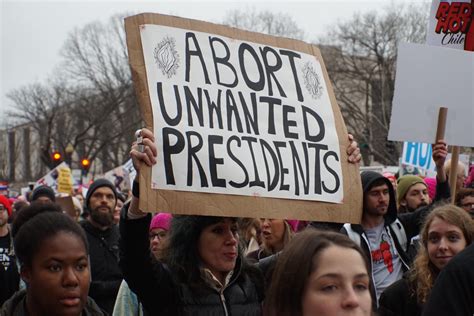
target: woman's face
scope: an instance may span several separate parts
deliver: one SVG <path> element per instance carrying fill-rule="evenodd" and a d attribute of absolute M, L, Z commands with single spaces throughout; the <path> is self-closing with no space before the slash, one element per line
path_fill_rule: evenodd
<path fill-rule="evenodd" d="M 21 274 L 27 285 L 27 307 L 40 314 L 55 315 L 81 315 L 83 308 L 87 301 L 90 279 L 90 273 L 87 254 L 85 246 L 82 240 L 77 236 L 72 233 L 64 232 L 59 233 L 43 241 L 38 251 L 33 258 L 31 267 L 23 267 Z"/>
<path fill-rule="evenodd" d="M 262 241 L 267 247 L 272 249 L 277 252 L 283 249 L 284 243 L 285 225 L 285 221 L 281 219 L 268 219 L 266 218 L 261 220 L 262 222 Z"/>
<path fill-rule="evenodd" d="M 238 242 L 239 238 L 238 233 L 237 223 L 230 219 L 226 218 L 219 222 L 206 227 L 201 233 L 198 242 L 198 252 L 204 267 L 209 269 L 222 283 L 228 273 L 234 269 L 238 255 Z"/>
<path fill-rule="evenodd" d="M 367 316 L 371 315 L 371 297 L 369 289 L 369 277 L 367 269 L 362 257 L 356 250 L 332 245 L 321 252 L 317 265 L 317 269 L 311 273 L 302 298 L 302 305 L 303 315 L 316 315 L 320 316 L 345 315 L 354 315 Z"/>
<path fill-rule="evenodd" d="M 427 250 L 430 261 L 440 270 L 445 267 L 452 257 L 464 249 L 467 243 L 465 238 L 460 228 L 445 221 L 437 217 L 435 217 L 431 223 L 428 230 Z"/>
<path fill-rule="evenodd" d="M 158 258 L 164 246 L 164 242 L 163 242 L 167 235 L 167 231 L 161 228 L 155 228 L 151 230 L 150 229 L 149 235 L 150 245 L 150 249 L 154 256 Z"/>

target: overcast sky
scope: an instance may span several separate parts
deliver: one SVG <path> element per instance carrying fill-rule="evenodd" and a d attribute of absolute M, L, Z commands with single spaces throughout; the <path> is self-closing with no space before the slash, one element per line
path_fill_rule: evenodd
<path fill-rule="evenodd" d="M 288 13 L 305 32 L 305 40 L 310 41 L 325 33 L 334 23 L 349 18 L 356 12 L 365 12 L 371 10 L 380 10 L 392 0 L 370 0 L 366 1 L 350 0 L 334 0 L 278 1 L 215 1 L 184 1 L 180 0 L 166 1 L 159 0 L 147 1 L 73 1 L 69 0 L 55 1 L 40 1 L 0 0 L 1 23 L 0 27 L 1 35 L 0 53 L 1 67 L 0 90 L 0 127 L 5 121 L 5 110 L 11 106 L 11 102 L 6 98 L 6 94 L 12 90 L 28 84 L 38 82 L 43 83 L 47 81 L 54 68 L 59 62 L 59 52 L 69 32 L 96 20 L 105 21 L 114 14 L 128 12 L 133 13 L 154 12 L 220 23 L 229 10 L 233 9 L 262 11 L 267 10 L 277 13 Z M 424 2 L 421 0 L 406 0 L 403 2 Z"/>

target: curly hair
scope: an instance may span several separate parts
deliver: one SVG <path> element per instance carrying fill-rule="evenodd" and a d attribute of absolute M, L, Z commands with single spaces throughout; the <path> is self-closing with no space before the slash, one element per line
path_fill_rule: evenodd
<path fill-rule="evenodd" d="M 413 263 L 413 268 L 409 275 L 409 280 L 412 286 L 412 295 L 416 295 L 418 303 L 422 304 L 426 303 L 435 281 L 440 271 L 430 260 L 427 249 L 429 228 L 434 219 L 438 218 L 448 223 L 457 227 L 461 230 L 466 241 L 466 246 L 472 243 L 474 239 L 474 222 L 468 214 L 462 209 L 453 205 L 447 204 L 436 207 L 426 218 L 422 227 L 420 235 L 420 248 L 416 257 Z"/>

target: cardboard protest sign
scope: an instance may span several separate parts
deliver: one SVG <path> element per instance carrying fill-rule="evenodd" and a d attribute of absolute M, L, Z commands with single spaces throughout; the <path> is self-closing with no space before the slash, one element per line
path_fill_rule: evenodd
<path fill-rule="evenodd" d="M 440 46 L 464 50 L 474 51 L 474 25 L 473 21 L 474 1 L 472 0 L 445 1 L 433 0 L 430 13 L 427 35 L 427 44 L 436 46 Z"/>
<path fill-rule="evenodd" d="M 124 192 L 130 190 L 131 190 L 130 180 L 129 179 L 129 175 L 126 169 L 125 170 L 125 165 L 123 165 L 110 170 L 104 174 L 104 178 L 108 180 L 115 185 L 115 186 L 120 192 Z"/>
<path fill-rule="evenodd" d="M 398 50 L 397 73 L 388 140 L 430 143 L 435 142 L 437 116 L 441 106 L 449 109 L 447 118 L 445 139 L 448 144 L 453 145 L 474 147 L 474 124 L 472 124 L 474 115 L 474 56 L 472 52 L 425 45 L 401 43 Z"/>
<path fill-rule="evenodd" d="M 60 206 L 63 211 L 69 215 L 74 218 L 76 217 L 76 212 L 75 210 L 73 201 L 71 196 L 67 195 L 65 196 L 60 196 L 56 197 L 56 203 Z"/>
<path fill-rule="evenodd" d="M 65 168 L 69 168 L 66 162 L 62 162 L 57 166 L 53 169 L 49 171 L 46 175 L 39 179 L 35 184 L 35 188 L 39 186 L 44 185 L 48 186 L 54 190 L 56 192 L 58 192 L 58 185 L 57 181 L 59 176 L 59 170 Z"/>
<path fill-rule="evenodd" d="M 209 23 L 155 14 L 142 14 L 125 19 L 130 62 L 142 114 L 147 126 L 153 128 L 158 149 L 158 162 L 153 169 L 140 173 L 140 207 L 147 211 L 167 211 L 172 213 L 256 217 L 308 219 L 338 222 L 359 222 L 361 214 L 361 186 L 357 166 L 347 164 L 347 133 L 326 72 L 318 47 L 298 41 L 243 31 Z M 142 196 L 143 188 L 148 188 Z"/>
<path fill-rule="evenodd" d="M 70 168 L 68 167 L 62 167 L 58 169 L 57 188 L 57 192 L 61 193 L 72 194 L 73 190 L 73 180 Z"/>

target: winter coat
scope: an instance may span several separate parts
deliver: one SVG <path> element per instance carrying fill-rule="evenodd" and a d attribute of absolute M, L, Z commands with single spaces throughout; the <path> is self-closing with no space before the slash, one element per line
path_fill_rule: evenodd
<path fill-rule="evenodd" d="M 208 316 L 217 315 L 261 315 L 261 304 L 263 300 L 263 280 L 259 270 L 247 265 L 239 258 L 230 280 L 221 291 L 209 285 L 202 287 L 197 291 L 181 279 L 166 265 L 150 258 L 148 234 L 148 229 L 151 218 L 150 214 L 143 218 L 130 220 L 126 218 L 127 207 L 124 206 L 119 227 L 121 236 L 120 245 L 120 263 L 126 281 L 132 291 L 136 293 L 144 308 L 152 315 L 204 315 Z"/>
<path fill-rule="evenodd" d="M 415 285 L 410 282 L 406 273 L 405 273 L 404 277 L 391 285 L 380 295 L 378 314 L 380 316 L 421 316 L 423 306 L 417 302 L 416 291 Z"/>
<path fill-rule="evenodd" d="M 26 291 L 27 290 L 23 289 L 14 294 L 10 299 L 6 301 L 0 310 L 0 316 L 27 316 L 27 312 L 25 308 L 26 304 Z M 87 302 L 83 309 L 82 316 L 100 316 L 107 315 L 99 307 L 92 298 L 88 297 Z"/>
<path fill-rule="evenodd" d="M 112 314 L 117 294 L 123 278 L 118 262 L 119 256 L 119 232 L 116 224 L 103 231 L 94 226 L 87 220 L 80 223 L 86 234 L 89 246 L 91 277 L 92 281 L 90 287 L 89 294 L 101 308 L 105 310 L 108 314 Z"/>

